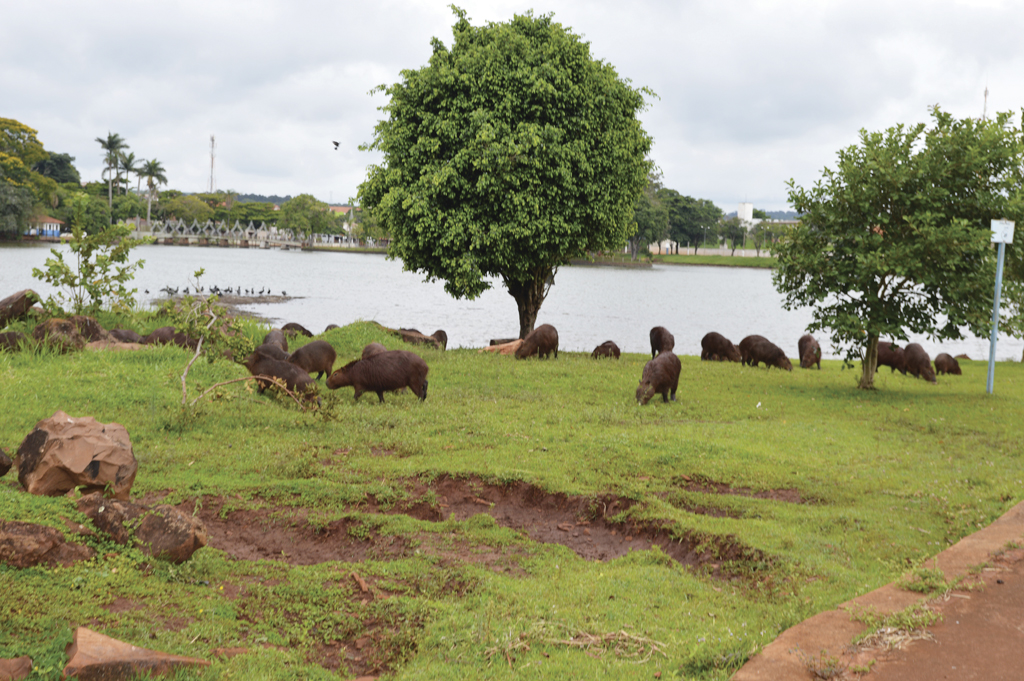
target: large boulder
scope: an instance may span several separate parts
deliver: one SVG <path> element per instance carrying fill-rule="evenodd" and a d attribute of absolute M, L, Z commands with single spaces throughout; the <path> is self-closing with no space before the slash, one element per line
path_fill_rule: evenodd
<path fill-rule="evenodd" d="M 87 342 L 91 342 L 110 339 L 110 333 L 101 326 L 94 318 L 82 315 L 73 315 L 69 319 L 75 326 L 80 334 Z"/>
<path fill-rule="evenodd" d="M 35 292 L 29 289 L 25 289 L 17 292 L 7 297 L 0 301 L 0 328 L 6 326 L 9 321 L 17 319 L 25 315 L 39 297 Z"/>
<path fill-rule="evenodd" d="M 13 465 L 13 462 L 7 454 L 6 451 L 0 448 L 0 477 L 5 476 L 10 470 Z"/>
<path fill-rule="evenodd" d="M 84 347 L 87 341 L 80 333 L 75 323 L 70 320 L 61 318 L 50 318 L 35 327 L 32 334 L 34 339 L 44 343 L 64 353 L 80 350 Z"/>
<path fill-rule="evenodd" d="M 189 559 L 195 551 L 207 544 L 207 530 L 200 520 L 170 505 L 161 505 L 149 507 L 115 499 L 106 499 L 99 492 L 84 496 L 78 502 L 78 509 L 91 519 L 96 527 L 107 534 L 118 544 L 125 545 L 132 541 L 147 554 L 176 563 L 181 563 Z"/>
<path fill-rule="evenodd" d="M 73 642 L 67 646 L 66 653 L 69 659 L 61 678 L 73 678 L 85 681 L 104 681 L 118 679 L 130 679 L 172 674 L 177 667 L 209 666 L 210 662 L 202 659 L 178 656 L 143 648 L 103 635 L 84 627 L 78 627 L 74 633 Z"/>
<path fill-rule="evenodd" d="M 37 423 L 35 428 L 25 439 L 20 446 L 15 460 L 19 481 L 29 493 L 52 496 L 61 495 L 81 486 L 84 493 L 106 490 L 114 498 L 127 500 L 138 468 L 127 431 L 122 425 L 115 423 L 104 424 L 91 417 L 73 418 L 61 410 L 54 415 Z"/>
<path fill-rule="evenodd" d="M 42 564 L 51 567 L 58 565 L 67 566 L 81 560 L 88 560 L 96 554 L 92 548 L 72 542 L 68 542 L 61 531 L 52 527 L 30 523 L 0 520 L 0 562 L 15 568 L 26 568 Z"/>
<path fill-rule="evenodd" d="M 0 333 L 0 351 L 5 350 L 13 352 L 18 351 L 21 347 L 22 343 L 26 340 L 26 336 L 22 333 L 17 331 L 8 332 Z"/>
<path fill-rule="evenodd" d="M 22 657 L 10 659 L 0 659 L 0 681 L 17 681 L 28 678 L 32 671 L 33 666 L 31 657 L 23 656 Z"/>

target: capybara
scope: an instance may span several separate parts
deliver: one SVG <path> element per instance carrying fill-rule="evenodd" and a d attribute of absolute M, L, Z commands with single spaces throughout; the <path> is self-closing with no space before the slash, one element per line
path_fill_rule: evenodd
<path fill-rule="evenodd" d="M 801 368 L 810 369 L 815 363 L 820 371 L 821 350 L 818 342 L 809 334 L 804 334 L 798 341 L 798 353 Z"/>
<path fill-rule="evenodd" d="M 662 352 L 671 352 L 674 348 L 674 337 L 665 327 L 659 326 L 651 328 L 650 336 L 652 359 L 658 354 Z"/>
<path fill-rule="evenodd" d="M 16 351 L 20 349 L 21 345 L 27 338 L 23 333 L 16 331 L 12 331 L 10 332 L 0 333 L 0 350 Z"/>
<path fill-rule="evenodd" d="M 72 315 L 69 319 L 76 327 L 80 335 L 89 342 L 93 342 L 99 340 L 109 340 L 109 334 L 94 318 L 82 315 Z"/>
<path fill-rule="evenodd" d="M 912 375 L 923 379 L 932 383 L 937 383 L 935 373 L 932 367 L 930 357 L 920 344 L 914 343 L 910 343 L 904 349 L 904 355 L 906 371 Z"/>
<path fill-rule="evenodd" d="M 750 349 L 756 344 L 767 339 L 762 336 L 754 334 L 755 335 L 749 335 L 742 339 L 739 345 L 739 350 L 741 357 L 741 363 L 744 365 L 750 365 Z"/>
<path fill-rule="evenodd" d="M 354 387 L 354 397 L 357 402 L 363 392 L 375 392 L 382 404 L 384 391 L 393 391 L 407 387 L 422 400 L 426 399 L 428 382 L 427 378 L 428 368 L 424 360 L 414 353 L 401 350 L 392 350 L 375 354 L 368 358 L 353 361 L 331 374 L 327 381 L 327 387 L 331 390 L 350 385 Z"/>
<path fill-rule="evenodd" d="M 448 337 L 444 330 L 438 329 L 431 336 L 439 342 L 441 346 L 440 350 L 446 350 L 447 347 Z"/>
<path fill-rule="evenodd" d="M 182 348 L 191 350 L 194 352 L 198 347 L 198 339 L 187 336 L 184 332 L 177 332 L 172 336 L 171 343 L 172 343 Z"/>
<path fill-rule="evenodd" d="M 144 337 L 142 343 L 153 345 L 156 344 L 167 344 L 171 343 L 175 334 L 174 328 L 170 326 L 163 327 L 160 327 Z"/>
<path fill-rule="evenodd" d="M 288 350 L 287 336 L 281 329 L 272 329 L 264 338 L 261 345 L 267 345 L 274 344 L 279 346 L 283 350 L 287 352 Z"/>
<path fill-rule="evenodd" d="M 716 332 L 709 332 L 702 339 L 701 344 L 702 348 L 701 357 L 702 360 L 710 360 L 714 359 L 720 361 L 728 360 L 734 362 L 741 362 L 741 356 L 739 351 L 732 342 L 721 334 Z"/>
<path fill-rule="evenodd" d="M 115 329 L 109 332 L 118 342 L 127 343 L 136 343 L 140 344 L 144 343 L 143 337 L 135 331 L 126 329 Z"/>
<path fill-rule="evenodd" d="M 316 372 L 318 381 L 325 374 L 329 376 L 333 371 L 333 365 L 336 358 L 336 352 L 329 342 L 321 340 L 315 340 L 299 348 L 292 353 L 288 360 L 301 368 L 311 376 Z"/>
<path fill-rule="evenodd" d="M 613 341 L 609 340 L 599 345 L 593 350 L 592 355 L 593 358 L 604 357 L 613 357 L 616 359 L 620 359 L 621 352 L 617 345 Z"/>
<path fill-rule="evenodd" d="M 275 359 L 254 351 L 242 363 L 250 372 L 254 376 L 266 376 L 284 380 L 288 389 L 301 395 L 315 394 L 315 381 L 304 371 L 292 363 Z M 259 392 L 263 392 L 272 382 L 264 378 L 258 378 Z"/>
<path fill-rule="evenodd" d="M 935 371 L 939 374 L 963 375 L 962 374 L 958 361 L 947 353 L 940 353 L 934 360 Z"/>
<path fill-rule="evenodd" d="M 515 353 L 516 358 L 521 359 L 529 357 L 535 354 L 540 358 L 548 357 L 552 351 L 556 360 L 558 356 L 558 337 L 557 330 L 551 324 L 543 324 L 532 331 L 524 340 Z"/>
<path fill-rule="evenodd" d="M 444 351 L 441 340 L 433 336 L 427 336 L 416 329 L 406 328 L 401 328 L 397 331 L 404 342 L 418 345 L 422 344 L 431 346 Z"/>
<path fill-rule="evenodd" d="M 877 346 L 877 357 L 876 368 L 883 366 L 890 366 L 892 372 L 899 370 L 902 374 L 906 374 L 905 356 L 904 349 L 895 344 L 894 342 L 880 339 Z"/>
<path fill-rule="evenodd" d="M 341 328 L 336 324 L 331 324 L 327 325 L 324 330 L 324 333 L 334 329 Z"/>
<path fill-rule="evenodd" d="M 636 391 L 636 398 L 639 404 L 646 405 L 653 396 L 660 393 L 665 403 L 669 402 L 669 393 L 673 402 L 675 399 L 681 366 L 681 362 L 675 354 L 670 351 L 663 351 L 654 359 L 647 362 L 643 370 L 641 379 Z"/>
<path fill-rule="evenodd" d="M 291 355 L 286 351 L 281 349 L 280 345 L 276 343 L 265 343 L 256 347 L 254 351 L 270 358 L 282 361 L 288 361 Z"/>
<path fill-rule="evenodd" d="M 282 326 L 282 331 L 294 334 L 301 334 L 307 337 L 312 337 L 313 335 L 310 331 L 298 323 L 291 322 Z"/>
<path fill-rule="evenodd" d="M 365 346 L 362 352 L 361 359 L 367 359 L 376 354 L 387 351 L 387 349 L 384 345 L 374 342 Z"/>
<path fill-rule="evenodd" d="M 749 351 L 749 356 L 750 366 L 755 367 L 761 362 L 765 363 L 767 369 L 775 367 L 789 371 L 793 371 L 791 362 L 785 355 L 784 351 L 774 344 L 767 340 L 763 340 L 754 344 Z"/>

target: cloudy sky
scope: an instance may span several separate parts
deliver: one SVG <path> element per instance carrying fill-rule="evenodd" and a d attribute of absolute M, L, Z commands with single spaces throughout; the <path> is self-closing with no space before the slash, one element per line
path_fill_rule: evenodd
<path fill-rule="evenodd" d="M 353 194 L 373 156 L 356 148 L 370 139 L 383 96 L 367 94 L 375 85 L 397 81 L 401 70 L 426 64 L 434 35 L 450 45 L 453 19 L 448 0 L 289 0 L 36 1 L 7 3 L 0 26 L 0 115 L 34 127 L 48 150 L 72 154 L 84 179 L 100 179 L 103 153 L 94 139 L 116 131 L 139 157 L 161 160 L 173 188 L 191 192 L 207 190 L 210 134 L 217 139 L 216 187 L 240 192 L 284 195 L 306 193 L 340 204 Z M 840 148 L 856 141 L 858 131 L 928 120 L 928 107 L 936 103 L 958 116 L 981 116 L 988 87 L 988 113 L 1024 108 L 1024 3 L 998 0 L 811 0 L 682 0 L 485 2 L 461 0 L 473 24 L 505 20 L 528 9 L 548 14 L 590 42 L 592 55 L 614 65 L 621 76 L 658 93 L 642 117 L 667 187 L 715 202 L 728 212 L 745 200 L 767 210 L 787 209 L 786 180 L 810 186 Z"/>

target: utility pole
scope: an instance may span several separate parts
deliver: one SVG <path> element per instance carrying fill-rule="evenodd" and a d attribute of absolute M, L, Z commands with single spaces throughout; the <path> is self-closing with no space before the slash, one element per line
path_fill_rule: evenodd
<path fill-rule="evenodd" d="M 987 85 L 984 92 L 984 96 L 983 113 L 982 120 L 985 121 L 987 114 L 987 98 L 989 93 Z"/>
<path fill-rule="evenodd" d="M 215 179 L 215 161 L 216 149 L 215 136 L 211 133 L 210 140 L 210 176 L 209 191 L 211 194 L 215 192 L 216 188 Z"/>

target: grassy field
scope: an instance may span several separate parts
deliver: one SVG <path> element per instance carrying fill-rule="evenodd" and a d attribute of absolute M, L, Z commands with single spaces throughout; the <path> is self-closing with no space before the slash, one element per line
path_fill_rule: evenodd
<path fill-rule="evenodd" d="M 774 267 L 776 261 L 774 257 L 766 256 L 754 256 L 750 257 L 719 255 L 694 255 L 681 253 L 668 255 L 654 255 L 653 259 L 655 263 L 694 265 L 737 267 L 770 268 Z"/>
<path fill-rule="evenodd" d="M 213 660 L 210 669 L 179 674 L 179 678 L 328 679 L 370 673 L 397 679 L 614 679 L 649 678 L 724 679 L 787 626 L 901 576 L 1024 498 L 1024 370 L 1018 362 L 998 365 L 994 396 L 985 395 L 986 365 L 963 361 L 964 376 L 940 377 L 937 385 L 883 371 L 873 392 L 855 390 L 856 373 L 826 360 L 820 370 L 769 371 L 683 357 L 678 401 L 637 406 L 633 393 L 647 356 L 624 354 L 619 362 L 564 352 L 553 362 L 418 348 L 430 367 L 427 401 L 406 393 L 352 400 L 352 389 L 322 390 L 323 408 L 314 414 L 238 383 L 221 388 L 189 412 L 182 412 L 180 376 L 189 356 L 175 346 L 123 352 L 0 354 L 0 444 L 12 454 L 37 421 L 58 410 L 126 425 L 140 464 L 132 499 L 178 504 L 208 521 L 213 539 L 187 563 L 177 567 L 93 538 L 99 558 L 68 569 L 0 569 L 0 658 L 32 654 L 41 678 L 58 678 L 71 628 L 82 624 L 139 646 Z M 87 523 L 68 498 L 35 498 L 21 491 L 13 472 L 0 481 L 0 518 L 49 524 L 68 532 L 65 520 Z M 358 323 L 323 335 L 347 363 L 370 341 L 402 346 L 371 323 Z M 246 373 L 237 365 L 220 361 L 192 366 L 189 393 Z M 239 548 L 250 531 L 253 557 Z"/>

